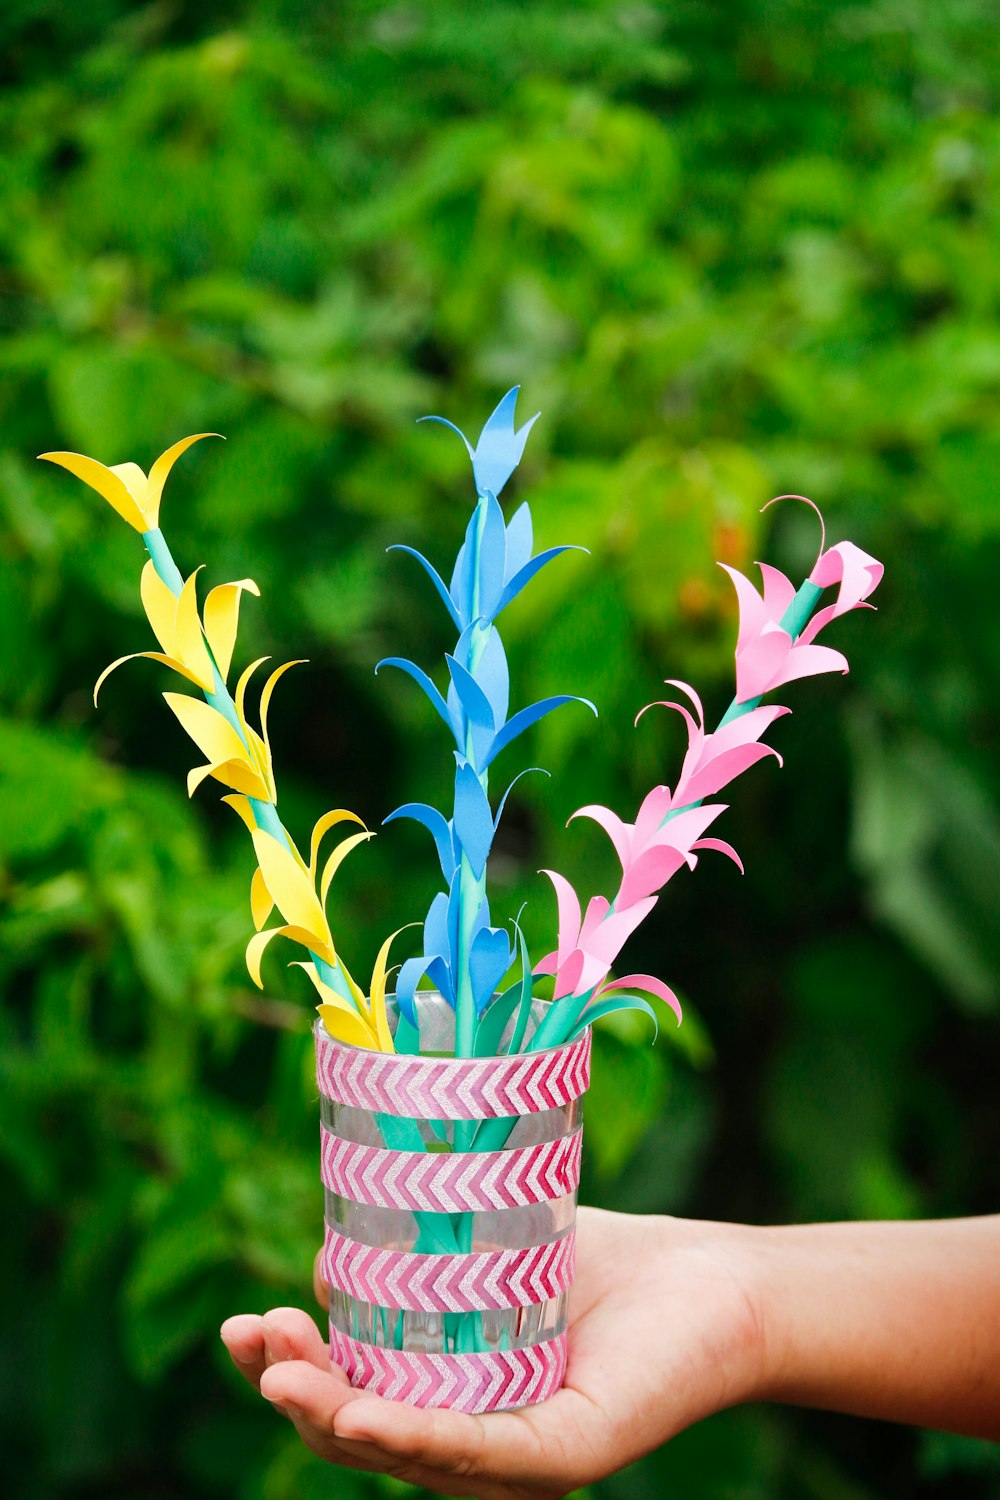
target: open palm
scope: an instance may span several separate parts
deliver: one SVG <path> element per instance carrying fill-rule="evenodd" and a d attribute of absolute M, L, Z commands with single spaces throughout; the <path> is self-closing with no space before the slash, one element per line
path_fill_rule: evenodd
<path fill-rule="evenodd" d="M 760 1367 L 759 1316 L 742 1255 L 743 1240 L 740 1228 L 658 1217 L 638 1218 L 591 1209 L 579 1210 L 576 1278 L 570 1299 L 569 1358 L 564 1388 L 542 1405 L 483 1416 L 408 1407 L 352 1389 L 342 1371 L 330 1365 L 328 1350 L 309 1314 L 292 1308 L 230 1318 L 221 1333 L 241 1373 L 292 1420 L 306 1445 L 331 1462 L 384 1472 L 443 1494 L 493 1500 L 556 1497 L 627 1465 L 698 1419 L 753 1395 Z"/>

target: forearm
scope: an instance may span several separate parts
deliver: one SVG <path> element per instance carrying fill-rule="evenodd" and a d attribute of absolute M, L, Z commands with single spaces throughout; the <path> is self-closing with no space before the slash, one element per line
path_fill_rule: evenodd
<path fill-rule="evenodd" d="M 753 1260 L 762 1327 L 761 1398 L 932 1427 L 1000 1440 L 1000 1216 L 935 1222 L 836 1224 L 770 1228 L 754 1232 L 748 1248 Z"/>

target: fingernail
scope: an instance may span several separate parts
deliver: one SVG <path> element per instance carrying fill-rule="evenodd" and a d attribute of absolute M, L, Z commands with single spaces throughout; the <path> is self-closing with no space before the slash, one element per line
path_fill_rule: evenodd
<path fill-rule="evenodd" d="M 262 1321 L 259 1315 L 244 1314 L 230 1316 L 220 1327 L 220 1335 L 225 1342 L 232 1338 L 237 1338 L 258 1332 Z"/>

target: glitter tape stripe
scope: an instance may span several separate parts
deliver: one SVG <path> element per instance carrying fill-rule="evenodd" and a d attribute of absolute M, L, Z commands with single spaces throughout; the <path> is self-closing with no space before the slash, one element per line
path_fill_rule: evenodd
<path fill-rule="evenodd" d="M 565 1333 L 524 1349 L 459 1355 L 414 1353 L 387 1349 L 357 1342 L 330 1326 L 330 1359 L 346 1371 L 352 1385 L 388 1399 L 420 1407 L 444 1407 L 472 1414 L 515 1408 L 544 1400 L 561 1388 L 568 1358 Z"/>
<path fill-rule="evenodd" d="M 476 1059 L 436 1058 L 384 1053 L 349 1047 L 333 1041 L 316 1026 L 317 1079 L 320 1093 L 343 1105 L 415 1119 L 480 1119 L 516 1117 L 561 1107 L 582 1095 L 588 1088 L 591 1040 L 589 1028 L 574 1042 L 546 1051 Z"/>
<path fill-rule="evenodd" d="M 555 1241 L 519 1250 L 502 1250 L 455 1254 L 420 1254 L 370 1246 L 350 1239 L 328 1224 L 321 1271 L 326 1284 L 360 1301 L 395 1309 L 419 1311 L 482 1311 L 532 1305 L 559 1294 L 570 1287 L 574 1269 L 575 1235 L 574 1231 Z"/>
<path fill-rule="evenodd" d="M 493 1152 L 443 1153 L 394 1151 L 346 1141 L 321 1126 L 322 1177 L 325 1187 L 353 1202 L 370 1206 L 433 1212 L 465 1212 L 521 1207 L 556 1199 L 574 1191 L 579 1185 L 582 1129 L 559 1139 L 531 1146 Z"/>

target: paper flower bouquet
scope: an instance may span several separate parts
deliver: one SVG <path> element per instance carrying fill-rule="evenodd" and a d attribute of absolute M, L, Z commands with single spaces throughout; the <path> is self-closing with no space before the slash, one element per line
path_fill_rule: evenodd
<path fill-rule="evenodd" d="M 242 594 L 259 592 L 249 578 L 212 588 L 199 608 L 196 575 L 181 576 L 159 527 L 161 491 L 174 462 L 205 433 L 177 442 L 145 473 L 133 462 L 110 467 L 72 452 L 44 454 L 99 492 L 141 536 L 149 555 L 139 582 L 142 602 L 160 650 L 137 652 L 171 668 L 197 692 L 165 692 L 166 701 L 202 757 L 188 776 L 189 794 L 213 778 L 251 835 L 256 861 L 249 898 L 255 931 L 247 948 L 247 967 L 259 987 L 263 954 L 277 936 L 291 941 L 320 1000 L 315 1031 L 326 1230 L 323 1265 L 330 1292 L 330 1350 L 355 1383 L 401 1401 L 481 1412 L 542 1400 L 562 1383 L 591 1024 L 616 1009 L 639 1008 L 656 1020 L 655 1000 L 681 1019 L 680 1004 L 663 980 L 648 974 L 612 974 L 619 954 L 672 876 L 708 849 L 740 860 L 730 845 L 708 833 L 726 806 L 713 798 L 754 763 L 778 752 L 762 738 L 786 708 L 762 699 L 799 677 L 849 669 L 845 657 L 816 638 L 838 616 L 863 604 L 881 579 L 882 566 L 848 541 L 826 549 L 798 590 L 779 570 L 761 564 L 762 590 L 730 568 L 739 606 L 735 698 L 717 728 L 708 731 L 697 694 L 683 682 L 668 682 L 687 730 L 688 748 L 675 783 L 653 787 L 630 823 L 600 805 L 578 810 L 608 833 L 622 867 L 614 897 L 592 896 L 584 909 L 567 879 L 550 870 L 559 920 L 553 950 L 532 962 L 519 923 L 495 924 L 487 892 L 490 850 L 513 779 L 498 799 L 490 783 L 518 736 L 548 713 L 584 701 L 563 693 L 511 711 L 508 666 L 497 622 L 506 608 L 566 547 L 535 553 L 527 503 L 505 519 L 498 497 L 518 463 L 534 419 L 515 429 L 516 387 L 503 398 L 471 447 L 476 503 L 448 585 L 425 557 L 404 546 L 426 573 L 457 634 L 443 691 L 421 667 L 399 656 L 378 665 L 406 672 L 439 715 L 454 753 L 454 790 L 451 811 L 409 802 L 383 819 L 415 818 L 432 835 L 442 880 L 423 921 L 419 952 L 404 961 L 388 994 L 391 934 L 380 947 L 367 988 L 355 981 L 332 934 L 326 910 L 332 883 L 347 855 L 372 835 L 357 814 L 338 808 L 319 817 L 303 854 L 280 819 L 267 725 L 271 694 L 290 662 L 269 673 L 253 726 L 246 699 L 261 660 L 249 664 L 229 689 Z M 540 975 L 554 979 L 550 1001 L 534 993 Z M 341 839 L 324 858 L 324 845 L 335 830 Z"/>

